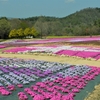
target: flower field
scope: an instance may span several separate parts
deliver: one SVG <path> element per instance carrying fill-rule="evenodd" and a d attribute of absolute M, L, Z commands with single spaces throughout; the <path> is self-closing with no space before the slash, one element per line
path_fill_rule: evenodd
<path fill-rule="evenodd" d="M 60 59 L 64 60 L 63 56 L 66 58 L 72 57 L 76 59 L 77 58 L 81 59 L 81 58 L 86 60 L 93 59 L 95 60 L 95 62 L 100 60 L 100 47 L 90 46 L 84 46 L 64 45 L 60 45 L 61 42 L 65 42 L 63 43 L 70 42 L 99 41 L 100 37 L 95 37 L 91 38 L 88 37 L 84 38 L 56 38 L 52 39 L 36 40 L 13 40 L 6 42 L 0 42 L 0 46 L 1 54 L 7 55 L 9 54 L 13 56 L 11 57 L 0 57 L 0 100 L 83 100 L 87 97 L 89 93 L 93 91 L 95 86 L 99 84 L 100 84 L 100 67 L 92 66 L 91 66 L 87 63 L 86 65 L 82 64 L 78 64 L 78 62 L 76 65 L 72 64 L 68 64 L 66 59 L 66 63 L 55 62 L 51 62 L 44 60 L 36 60 L 35 56 L 32 55 L 37 54 L 39 55 L 37 55 L 44 56 L 41 54 L 45 54 L 48 58 L 51 56 L 55 57 L 57 54 L 57 57 L 63 57 Z M 23 57 L 20 59 L 13 55 L 28 55 L 29 53 L 30 59 L 27 58 L 25 60 Z M 54 43 L 58 43 L 56 45 L 52 44 Z M 92 63 L 92 60 L 90 60 L 90 63 Z M 43 45 L 38 45 L 41 44 Z"/>
<path fill-rule="evenodd" d="M 25 47 L 17 47 L 10 49 L 4 51 L 4 52 L 9 53 L 24 53 L 22 54 L 27 53 L 34 53 L 32 54 L 37 53 L 42 53 L 49 54 L 49 53 L 58 55 L 62 55 L 71 56 L 85 58 L 92 58 L 96 60 L 99 60 L 100 58 L 100 48 L 88 47 L 84 47 L 80 46 L 82 47 L 75 46 L 77 47 L 73 46 L 46 46 L 48 47 L 42 46 L 35 47 L 37 46 L 35 46 L 31 47 L 33 46 L 29 47 L 31 46 L 27 46 Z"/>
<path fill-rule="evenodd" d="M 75 100 L 75 98 L 74 98 L 80 91 L 84 89 L 91 80 L 95 80 L 96 77 L 99 76 L 100 72 L 100 68 L 95 67 L 93 66 L 77 65 L 61 64 L 61 63 L 41 61 L 33 60 L 14 59 L 8 58 L 0 58 L 0 94 L 1 94 L 0 98 L 7 100 L 13 100 L 13 99 L 9 99 L 11 94 L 12 95 L 15 94 L 16 98 L 14 100 L 18 100 L 19 97 L 19 100 L 47 100 L 45 99 L 54 100 Z M 7 99 L 6 98 L 7 96 Z"/>
<path fill-rule="evenodd" d="M 3 48 L 5 48 L 7 46 L 1 45 L 0 44 L 0 49 Z"/>
<path fill-rule="evenodd" d="M 44 44 L 48 43 L 46 44 L 50 43 L 54 43 L 58 42 L 56 43 L 63 42 L 78 42 L 82 41 L 80 42 L 88 41 L 86 42 L 91 41 L 100 41 L 100 36 L 93 36 L 95 37 L 90 38 L 92 37 L 76 37 L 72 38 L 74 37 L 68 38 L 55 38 L 47 39 L 39 40 L 41 39 L 33 40 L 14 40 L 2 42 L 0 44 L 11 44 L 9 45 L 14 44 Z"/>

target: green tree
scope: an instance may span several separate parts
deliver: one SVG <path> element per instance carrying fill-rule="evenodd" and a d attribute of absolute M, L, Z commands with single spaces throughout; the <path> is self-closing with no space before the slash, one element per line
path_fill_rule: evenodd
<path fill-rule="evenodd" d="M 22 28 L 21 28 L 17 30 L 18 37 L 21 38 L 25 37 L 24 34 L 24 32 Z"/>
<path fill-rule="evenodd" d="M 45 33 L 45 23 L 44 25 L 45 21 L 45 17 L 44 16 L 40 16 L 34 25 L 34 26 L 38 32 L 39 33 L 41 40 L 42 38 Z"/>
<path fill-rule="evenodd" d="M 29 27 L 27 23 L 25 21 L 21 21 L 19 25 L 19 28 L 26 29 L 28 27 Z"/>
<path fill-rule="evenodd" d="M 33 27 L 31 28 L 26 28 L 24 31 L 24 36 L 26 37 L 30 37 L 28 38 L 33 37 L 37 37 L 38 35 L 38 34 L 37 30 Z"/>
<path fill-rule="evenodd" d="M 38 31 L 40 35 L 41 40 L 42 39 L 43 33 L 43 22 L 41 20 L 37 20 L 35 24 L 34 25 L 34 26 Z"/>
<path fill-rule="evenodd" d="M 9 21 L 5 19 L 1 19 L 0 22 L 0 38 L 8 38 L 11 26 L 10 25 Z"/>
<path fill-rule="evenodd" d="M 37 37 L 38 35 L 38 33 L 34 27 L 32 27 L 31 30 L 30 34 L 31 33 L 30 35 L 34 37 Z"/>
<path fill-rule="evenodd" d="M 17 31 L 18 30 L 14 29 L 10 31 L 9 38 L 17 38 L 18 36 Z"/>
<path fill-rule="evenodd" d="M 15 29 L 19 29 L 19 27 L 21 22 L 22 21 L 17 18 L 13 18 L 9 20 L 9 21 L 11 25 L 11 30 Z"/>
<path fill-rule="evenodd" d="M 81 36 L 82 30 L 82 28 L 77 25 L 77 27 L 76 25 L 73 29 L 74 33 L 74 35 Z"/>
<path fill-rule="evenodd" d="M 24 31 L 24 36 L 26 37 L 30 35 L 31 33 L 31 29 L 30 28 L 26 28 Z"/>

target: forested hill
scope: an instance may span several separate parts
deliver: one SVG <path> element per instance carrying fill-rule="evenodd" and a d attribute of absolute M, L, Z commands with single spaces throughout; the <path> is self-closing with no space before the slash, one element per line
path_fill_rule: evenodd
<path fill-rule="evenodd" d="M 5 25 L 0 25 L 0 38 L 3 38 L 9 36 L 9 34 L 13 29 L 14 31 L 14 32 L 18 30 L 18 31 L 25 32 L 23 31 L 27 28 L 31 28 L 30 29 L 34 27 L 34 29 L 39 33 L 37 34 L 42 36 L 55 35 L 60 35 L 58 36 L 63 35 L 97 35 L 99 34 L 100 36 L 100 8 L 86 8 L 84 9 L 83 9 L 72 14 L 65 17 L 60 18 L 47 16 L 40 16 L 25 18 L 21 19 L 23 18 L 6 18 L 6 16 L 1 18 L 0 19 L 0 24 L 4 24 Z M 22 30 L 19 30 L 20 29 Z"/>
<path fill-rule="evenodd" d="M 66 27 L 66 24 L 76 25 L 83 24 L 88 24 L 86 25 L 94 24 L 95 21 L 99 19 L 100 19 L 100 8 L 86 8 L 84 9 L 83 9 L 72 14 L 68 16 L 62 18 L 52 17 L 46 16 L 32 17 L 24 19 L 24 20 L 36 22 L 37 20 L 41 18 L 43 21 L 48 21 L 46 22 L 52 21 L 56 21 L 63 22 L 63 25 L 64 23 Z"/>
<path fill-rule="evenodd" d="M 85 8 L 87 9 L 83 9 L 72 14 L 66 17 L 62 18 L 63 22 L 66 22 L 66 24 L 70 24 L 69 23 L 73 25 L 88 24 L 86 25 L 94 24 L 95 21 L 99 19 L 100 19 L 100 8 Z"/>

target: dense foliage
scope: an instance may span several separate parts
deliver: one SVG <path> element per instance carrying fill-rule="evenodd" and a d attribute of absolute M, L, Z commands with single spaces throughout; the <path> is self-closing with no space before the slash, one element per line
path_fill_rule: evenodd
<path fill-rule="evenodd" d="M 38 35 L 38 33 L 34 27 L 30 28 L 28 28 L 22 29 L 23 28 L 17 29 L 13 29 L 10 31 L 9 38 L 31 38 L 39 36 Z"/>
<path fill-rule="evenodd" d="M 66 36 L 70 35 L 81 36 L 91 35 L 89 36 L 95 35 L 99 35 L 100 33 L 100 8 L 87 8 L 82 10 L 81 10 L 74 13 L 68 16 L 61 18 L 60 18 L 45 16 L 31 17 L 23 19 L 17 18 L 8 18 L 4 17 L 0 18 L 0 38 L 22 38 L 33 37 L 37 37 L 37 36 L 42 38 L 43 37 L 54 35 L 57 36 Z"/>

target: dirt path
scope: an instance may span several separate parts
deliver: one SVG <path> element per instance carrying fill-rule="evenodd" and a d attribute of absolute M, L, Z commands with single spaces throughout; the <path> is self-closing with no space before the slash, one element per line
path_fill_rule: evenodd
<path fill-rule="evenodd" d="M 93 61 L 95 60 L 91 61 L 89 60 L 76 58 L 68 57 L 54 56 L 40 55 L 26 54 L 0 54 L 0 57 L 8 57 L 13 58 L 17 57 L 15 58 L 29 59 L 43 60 L 48 61 L 54 62 L 67 63 L 77 65 L 81 64 L 82 65 L 87 65 L 100 67 L 100 61 Z"/>

